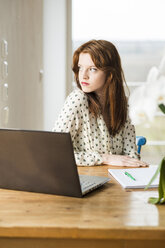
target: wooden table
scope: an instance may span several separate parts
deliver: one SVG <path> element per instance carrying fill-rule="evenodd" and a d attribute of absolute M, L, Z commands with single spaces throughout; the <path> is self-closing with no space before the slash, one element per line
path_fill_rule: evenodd
<path fill-rule="evenodd" d="M 125 190 L 113 179 L 101 188 L 89 194 L 83 198 L 76 198 L 59 196 L 16 191 L 4 190 L 0 189 L 0 248 L 28 248 L 59 247 L 74 248 L 123 247 L 139 248 L 148 247 L 165 247 L 165 205 L 156 206 L 147 203 L 148 197 L 153 196 L 157 196 L 157 190 L 150 190 L 146 191 L 140 190 Z M 108 174 L 107 170 L 110 166 L 98 166 L 96 167 L 80 167 L 78 171 L 82 174 L 98 175 L 107 176 Z"/>

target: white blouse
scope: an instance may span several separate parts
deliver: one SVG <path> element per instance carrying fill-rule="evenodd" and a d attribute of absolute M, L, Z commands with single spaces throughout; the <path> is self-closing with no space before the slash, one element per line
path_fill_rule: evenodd
<path fill-rule="evenodd" d="M 67 97 L 64 106 L 54 126 L 53 131 L 58 132 L 70 132 L 73 144 L 74 151 L 76 163 L 77 165 L 86 166 L 98 165 L 102 164 L 103 160 L 101 154 L 113 154 L 128 155 L 134 158 L 139 158 L 139 155 L 137 154 L 136 139 L 134 126 L 130 122 L 129 116 L 124 126 L 120 132 L 113 137 L 110 134 L 103 118 L 101 114 L 96 118 L 90 113 L 88 106 L 88 102 L 87 97 L 84 92 L 77 88 Z"/>

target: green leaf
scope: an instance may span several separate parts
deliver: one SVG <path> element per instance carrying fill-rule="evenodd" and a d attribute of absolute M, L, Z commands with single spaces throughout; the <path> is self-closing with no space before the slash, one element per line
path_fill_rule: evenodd
<path fill-rule="evenodd" d="M 160 104 L 158 105 L 162 112 L 165 114 L 165 105 L 164 104 Z"/>
<path fill-rule="evenodd" d="M 149 203 L 153 204 L 157 204 L 159 202 L 159 198 L 150 197 L 148 201 Z"/>
<path fill-rule="evenodd" d="M 157 198 L 150 197 L 148 202 L 154 204 L 159 204 L 157 203 L 161 204 L 165 203 L 165 157 L 164 157 L 161 162 L 157 170 L 154 175 L 145 189 L 148 188 L 153 181 L 159 173 L 160 170 L 159 189 L 158 187 L 159 197 Z"/>
<path fill-rule="evenodd" d="M 145 188 L 145 190 L 149 188 L 149 187 L 156 178 L 160 172 L 161 167 L 161 163 L 160 163 L 155 173 L 151 179 L 148 184 Z"/>

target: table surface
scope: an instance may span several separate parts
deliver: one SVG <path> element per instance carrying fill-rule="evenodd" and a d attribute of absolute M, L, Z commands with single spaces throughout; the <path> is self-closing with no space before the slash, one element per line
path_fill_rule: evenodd
<path fill-rule="evenodd" d="M 0 189 L 0 237 L 41 238 L 50 238 L 105 239 L 123 239 L 131 240 L 138 239 L 145 240 L 149 239 L 156 240 L 165 240 L 165 205 L 152 205 L 147 202 L 150 196 L 157 196 L 157 189 L 144 191 L 143 189 L 125 190 L 107 173 L 110 166 L 97 166 L 95 167 L 79 167 L 78 169 L 80 174 L 96 175 L 103 176 L 108 176 L 112 179 L 102 187 L 90 193 L 82 198 L 77 198 L 35 193 L 8 190 Z"/>

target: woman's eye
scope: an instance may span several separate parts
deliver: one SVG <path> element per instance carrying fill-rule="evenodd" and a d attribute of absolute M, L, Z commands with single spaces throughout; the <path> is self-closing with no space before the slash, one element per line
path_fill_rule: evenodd
<path fill-rule="evenodd" d="M 92 72 L 95 72 L 97 69 L 92 67 L 93 68 L 90 68 L 91 73 Z"/>

